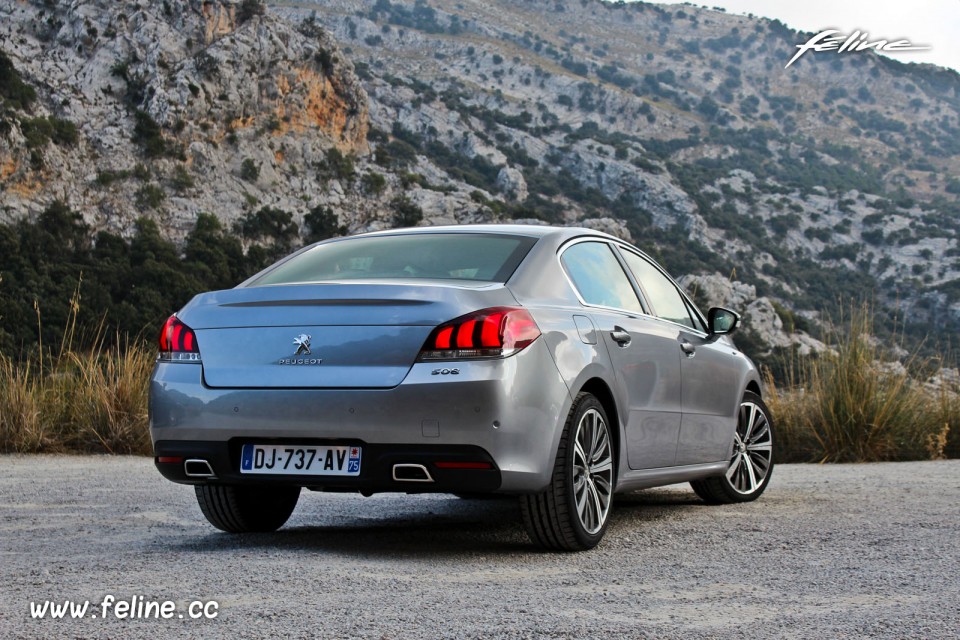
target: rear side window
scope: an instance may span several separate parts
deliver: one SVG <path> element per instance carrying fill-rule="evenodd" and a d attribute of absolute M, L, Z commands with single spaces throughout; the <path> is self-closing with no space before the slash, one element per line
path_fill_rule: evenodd
<path fill-rule="evenodd" d="M 304 252 L 273 269 L 252 283 L 253 286 L 328 281 L 344 281 L 366 279 L 450 279 L 486 282 L 506 282 L 535 243 L 537 238 L 494 234 L 424 233 L 351 238 L 317 246 Z"/>
<path fill-rule="evenodd" d="M 583 242 L 574 245 L 565 250 L 560 258 L 563 266 L 583 300 L 588 304 L 617 308 L 640 313 L 642 309 L 639 301 L 629 280 L 608 244 L 597 242 Z"/>
<path fill-rule="evenodd" d="M 641 286 L 648 300 L 653 305 L 656 316 L 692 328 L 699 328 L 693 321 L 684 299 L 672 282 L 649 262 L 637 255 L 624 250 L 622 254 L 628 266 Z"/>

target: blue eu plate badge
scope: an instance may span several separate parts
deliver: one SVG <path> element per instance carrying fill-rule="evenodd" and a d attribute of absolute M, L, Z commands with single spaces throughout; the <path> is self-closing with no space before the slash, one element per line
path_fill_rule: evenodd
<path fill-rule="evenodd" d="M 348 462 L 347 472 L 352 474 L 359 473 L 360 467 L 360 461 L 361 451 L 359 447 L 351 447 Z"/>

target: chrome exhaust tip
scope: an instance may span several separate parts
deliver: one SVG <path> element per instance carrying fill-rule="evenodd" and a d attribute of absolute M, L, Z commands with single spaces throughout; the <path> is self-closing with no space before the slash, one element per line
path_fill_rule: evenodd
<path fill-rule="evenodd" d="M 194 478 L 216 478 L 215 474 L 209 462 L 204 459 L 187 459 L 184 463 L 184 471 L 186 476 Z"/>
<path fill-rule="evenodd" d="M 394 481 L 403 482 L 412 482 L 431 483 L 435 482 L 431 475 L 425 466 L 421 464 L 407 463 L 393 465 L 392 476 Z"/>

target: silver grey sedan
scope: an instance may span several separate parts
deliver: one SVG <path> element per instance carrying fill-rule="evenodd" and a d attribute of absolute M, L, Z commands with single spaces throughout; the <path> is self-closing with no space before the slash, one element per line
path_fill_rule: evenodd
<path fill-rule="evenodd" d="M 707 503 L 746 502 L 760 497 L 769 482 L 774 465 L 773 427 L 754 365 L 730 340 L 740 316 L 720 307 L 703 315 L 663 269 L 635 247 L 612 236 L 586 229 L 511 225 L 480 225 L 403 229 L 328 240 L 302 249 L 231 289 L 198 295 L 165 323 L 150 389 L 150 422 L 157 468 L 170 481 L 194 485 L 201 510 L 214 527 L 230 532 L 272 531 L 288 521 L 302 489 L 359 492 L 441 492 L 469 496 L 494 494 L 517 495 L 531 540 L 548 549 L 583 550 L 597 546 L 608 526 L 614 493 L 687 481 Z"/>

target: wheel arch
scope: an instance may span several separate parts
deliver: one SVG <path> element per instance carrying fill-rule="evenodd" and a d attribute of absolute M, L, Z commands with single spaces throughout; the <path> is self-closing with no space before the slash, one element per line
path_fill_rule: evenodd
<path fill-rule="evenodd" d="M 746 383 L 745 391 L 749 391 L 754 393 L 763 398 L 760 384 L 756 380 L 752 379 Z"/>
<path fill-rule="evenodd" d="M 614 395 L 606 381 L 598 377 L 594 377 L 587 380 L 580 388 L 579 393 L 585 392 L 593 395 L 602 405 L 609 421 L 617 427 L 611 429 L 614 442 L 614 450 L 616 458 L 615 469 L 619 468 L 621 448 L 621 434 L 623 425 L 620 419 L 620 415 Z"/>

